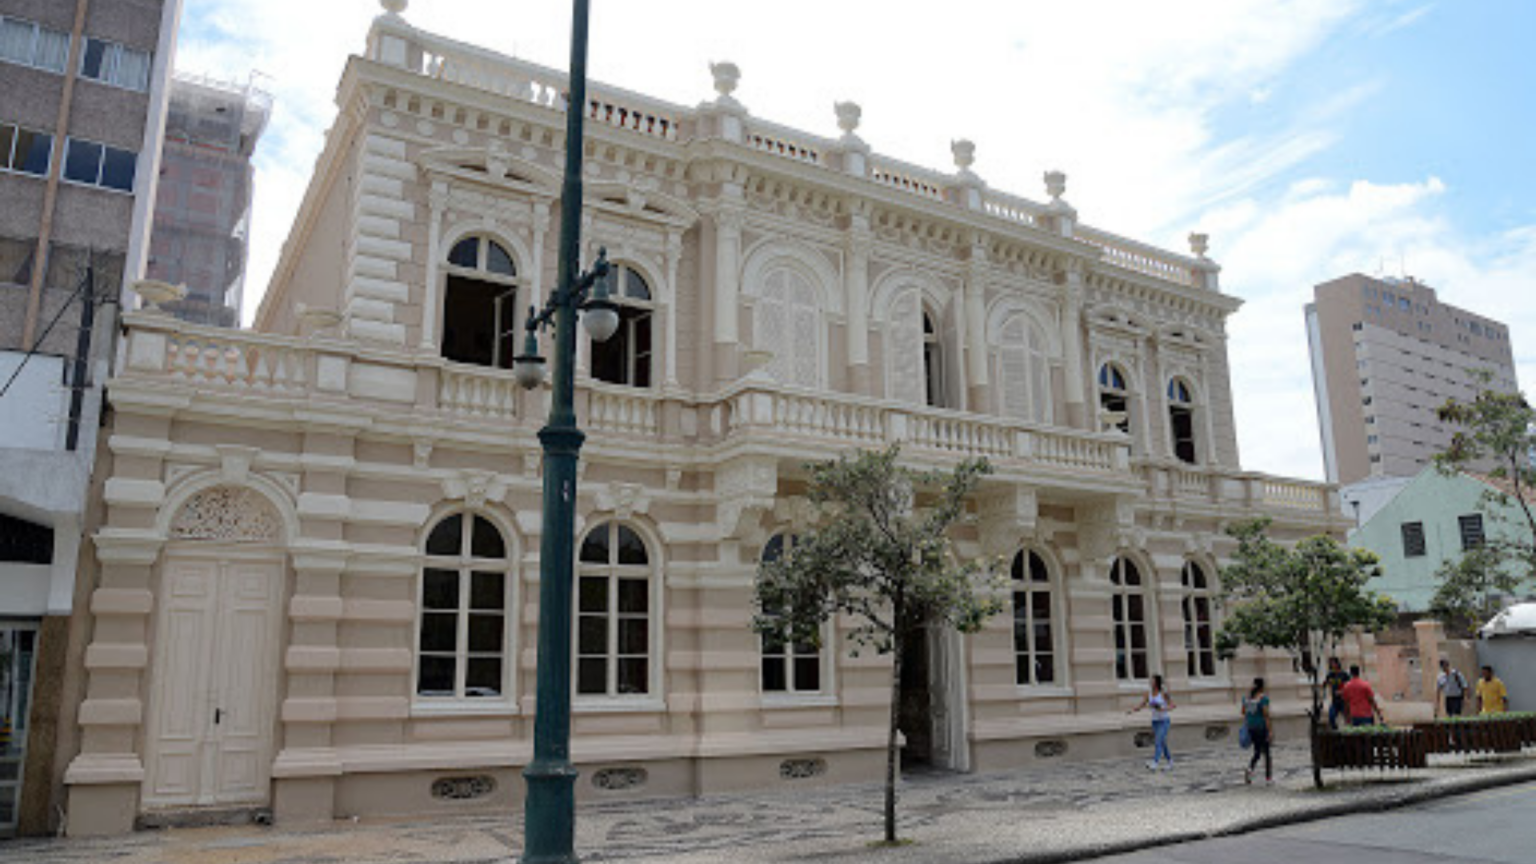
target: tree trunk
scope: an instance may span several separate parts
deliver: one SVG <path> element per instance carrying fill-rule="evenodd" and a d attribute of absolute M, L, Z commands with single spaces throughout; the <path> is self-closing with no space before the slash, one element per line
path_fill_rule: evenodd
<path fill-rule="evenodd" d="M 1312 705 L 1309 715 L 1309 737 L 1312 773 L 1315 786 L 1318 790 L 1324 788 L 1320 759 L 1320 742 L 1321 726 L 1320 722 L 1322 707 L 1321 694 L 1315 670 L 1312 676 Z"/>
<path fill-rule="evenodd" d="M 904 639 L 896 638 L 893 642 L 892 680 L 884 798 L 884 821 L 885 843 L 893 844 L 897 843 L 895 788 L 899 761 L 898 732 L 901 703 L 901 680 Z"/>

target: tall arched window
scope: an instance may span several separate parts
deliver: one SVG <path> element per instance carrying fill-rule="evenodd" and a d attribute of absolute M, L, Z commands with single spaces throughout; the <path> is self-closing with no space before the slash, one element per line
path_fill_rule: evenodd
<path fill-rule="evenodd" d="M 632 528 L 616 522 L 601 523 L 588 532 L 581 545 L 579 557 L 577 620 L 577 694 L 617 696 L 643 695 L 653 692 L 651 677 L 652 637 L 652 570 L 650 553 L 640 535 Z"/>
<path fill-rule="evenodd" d="M 1098 375 L 1100 407 L 1102 411 L 1122 414 L 1123 418 L 1115 422 L 1114 427 L 1129 435 L 1131 429 L 1130 414 L 1130 393 L 1127 383 L 1127 377 L 1118 365 L 1106 362 L 1101 368 Z"/>
<path fill-rule="evenodd" d="M 1020 685 L 1042 685 L 1056 683 L 1053 605 L 1049 571 L 1045 560 L 1035 551 L 1021 551 L 1015 555 L 1012 566 L 1014 641 L 1016 660 L 1016 683 Z"/>
<path fill-rule="evenodd" d="M 1181 582 L 1185 592 L 1182 601 L 1182 612 L 1188 673 L 1189 678 L 1216 676 L 1216 661 L 1213 637 L 1213 588 L 1203 568 L 1196 561 L 1187 561 L 1182 569 Z"/>
<path fill-rule="evenodd" d="M 1034 422 L 1049 422 L 1051 413 L 1048 354 L 1044 338 L 1037 327 L 1024 315 L 1015 315 L 1004 324 L 999 332 L 999 376 L 1001 387 L 1002 413 L 1008 416 Z"/>
<path fill-rule="evenodd" d="M 591 374 L 596 380 L 638 387 L 650 387 L 652 378 L 651 373 L 654 339 L 654 309 L 651 288 L 641 273 L 628 265 L 616 264 L 610 274 L 611 298 L 617 304 L 620 317 L 620 328 L 605 342 L 591 342 Z"/>
<path fill-rule="evenodd" d="M 1115 637 L 1116 677 L 1120 680 L 1145 680 L 1149 674 L 1149 639 L 1145 589 L 1142 575 L 1133 561 L 1120 556 L 1112 566 L 1110 576 L 1113 587 L 1111 598 L 1112 619 Z"/>
<path fill-rule="evenodd" d="M 820 692 L 823 688 L 820 650 L 813 643 L 788 639 L 788 634 L 762 634 L 762 647 L 761 685 L 764 693 L 804 694 Z M 777 534 L 770 538 L 761 555 L 763 563 L 779 560 L 794 547 L 795 535 Z M 778 610 L 764 609 L 765 614 L 772 614 Z"/>
<path fill-rule="evenodd" d="M 821 387 L 821 311 L 815 286 L 801 273 L 789 267 L 781 266 L 770 271 L 764 278 L 763 289 L 754 309 L 754 347 L 774 354 L 767 368 L 774 379 L 783 383 L 810 388 Z"/>
<path fill-rule="evenodd" d="M 510 627 L 509 610 L 513 579 L 513 563 L 505 537 L 489 519 L 471 513 L 455 513 L 442 518 L 429 532 L 425 545 L 425 561 L 421 579 L 416 694 L 425 699 L 471 699 L 506 698 L 510 665 L 507 661 Z"/>
<path fill-rule="evenodd" d="M 1185 463 L 1194 464 L 1197 460 L 1197 454 L 1194 419 L 1194 403 L 1189 385 L 1181 379 L 1176 378 L 1169 381 L 1167 393 L 1172 447 L 1175 457 Z"/>
<path fill-rule="evenodd" d="M 946 407 L 947 403 L 944 385 L 944 374 L 942 341 L 932 315 L 925 309 L 922 316 L 923 340 L 922 352 L 926 403 L 934 407 Z"/>
<path fill-rule="evenodd" d="M 443 305 L 441 353 L 444 358 L 459 362 L 510 369 L 512 357 L 518 352 L 516 338 L 522 332 L 519 311 L 517 273 L 512 257 L 500 243 L 483 236 L 470 236 L 459 241 L 452 247 L 447 258 Z"/>

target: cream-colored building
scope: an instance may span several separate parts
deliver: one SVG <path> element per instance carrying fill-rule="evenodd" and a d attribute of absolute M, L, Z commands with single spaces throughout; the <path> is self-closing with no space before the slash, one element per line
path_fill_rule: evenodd
<path fill-rule="evenodd" d="M 754 569 L 805 518 L 804 461 L 900 441 L 914 465 L 985 455 L 998 469 L 978 496 L 967 551 L 1016 556 L 1013 607 L 972 638 L 936 632 L 914 660 L 928 683 L 904 729 L 912 757 L 974 772 L 1134 749 L 1146 718 L 1125 715 L 1159 671 L 1178 694 L 1176 744 L 1223 736 L 1250 675 L 1269 674 L 1286 717 L 1299 713 L 1300 676 L 1277 654 L 1218 661 L 1211 640 L 1223 525 L 1265 512 L 1286 536 L 1343 529 L 1333 489 L 1242 470 L 1232 420 L 1224 319 L 1236 310 L 1197 234 L 1186 257 L 1089 228 L 1063 199 L 1065 177 L 1047 174 L 1048 204 L 992 191 L 972 169 L 973 147 L 957 141 L 953 173 L 885 159 L 857 137 L 858 107 L 837 105 L 838 139 L 760 121 L 731 96 L 738 70 L 715 65 L 715 97 L 694 109 L 595 84 L 588 112 L 584 261 L 604 247 L 619 267 L 624 321 L 614 341 L 579 345 L 578 414 L 589 436 L 581 463 L 573 753 L 583 798 L 701 793 L 878 778 L 889 702 L 889 659 L 849 656 L 835 626 L 821 652 L 763 645 L 749 627 Z M 149 311 L 130 314 L 100 475 L 104 516 L 90 543 L 98 567 L 79 606 L 89 634 L 79 748 L 67 771 L 72 832 L 113 832 L 169 809 L 272 807 L 279 822 L 386 813 L 442 813 L 517 806 L 532 738 L 544 392 L 519 391 L 508 367 L 523 311 L 552 288 L 564 122 L 561 73 L 420 31 L 387 14 L 342 76 L 337 117 L 253 331 L 213 330 Z"/>

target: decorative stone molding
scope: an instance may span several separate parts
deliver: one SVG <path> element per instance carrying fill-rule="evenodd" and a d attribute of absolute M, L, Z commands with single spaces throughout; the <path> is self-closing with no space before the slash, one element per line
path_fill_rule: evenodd
<path fill-rule="evenodd" d="M 772 511 L 777 493 L 778 477 L 777 461 L 771 458 L 741 458 L 725 464 L 715 475 L 715 490 L 717 501 L 717 528 L 726 538 L 755 543 L 762 539 L 763 529 L 761 523 L 762 516 Z"/>
<path fill-rule="evenodd" d="M 251 466 L 259 452 L 258 448 L 233 445 L 217 445 L 215 449 L 219 456 L 221 476 L 226 483 L 236 485 L 243 484 L 247 479 Z"/>
<path fill-rule="evenodd" d="M 485 775 L 458 777 L 445 777 L 434 780 L 431 786 L 431 794 L 434 799 L 451 801 L 470 800 L 486 797 L 495 791 L 496 783 L 493 777 Z"/>
<path fill-rule="evenodd" d="M 788 526 L 793 530 L 805 530 L 815 523 L 818 513 L 816 506 L 806 497 L 797 495 L 777 500 L 772 511 L 774 521 Z"/>
<path fill-rule="evenodd" d="M 611 513 L 620 520 L 628 520 L 636 514 L 648 514 L 650 505 L 650 498 L 641 484 L 635 483 L 614 481 L 598 490 L 595 505 L 598 512 Z"/>
<path fill-rule="evenodd" d="M 488 501 L 502 502 L 508 490 L 508 483 L 494 472 L 471 469 L 464 469 L 442 479 L 442 486 L 444 497 L 449 500 L 462 500 L 469 508 L 482 509 Z"/>
<path fill-rule="evenodd" d="M 827 769 L 826 760 L 819 758 L 804 758 L 800 759 L 786 759 L 781 762 L 779 768 L 780 778 L 786 780 L 796 780 L 809 779 L 824 775 Z"/>
<path fill-rule="evenodd" d="M 282 520 L 273 505 L 260 493 L 245 487 L 222 485 L 199 491 L 185 503 L 172 520 L 168 535 L 173 539 L 179 539 L 245 542 L 277 542 L 281 536 Z"/>
<path fill-rule="evenodd" d="M 1019 486 L 1010 487 L 979 496 L 978 502 L 980 538 L 983 554 L 990 556 L 1007 555 L 1017 550 L 1034 536 L 1038 525 L 1038 497 L 1035 489 Z"/>
<path fill-rule="evenodd" d="M 1133 504 L 1129 498 L 1117 497 L 1107 502 L 1081 508 L 1079 523 L 1079 543 L 1083 561 L 1107 563 L 1122 549 L 1139 547 Z"/>
<path fill-rule="evenodd" d="M 645 768 L 635 767 L 610 767 L 597 770 L 592 776 L 592 784 L 595 788 L 606 791 L 622 791 L 643 787 L 648 780 L 648 773 Z"/>

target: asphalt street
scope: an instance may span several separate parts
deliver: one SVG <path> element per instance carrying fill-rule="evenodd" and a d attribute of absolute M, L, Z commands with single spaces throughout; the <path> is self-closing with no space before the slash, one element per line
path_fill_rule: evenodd
<path fill-rule="evenodd" d="M 1383 813 L 1359 814 L 1238 836 L 1158 848 L 1131 854 L 1097 859 L 1098 864 L 1275 864 L 1280 861 L 1314 864 L 1531 864 L 1536 861 L 1536 784 L 1527 784 L 1452 798 L 1417 807 Z"/>

